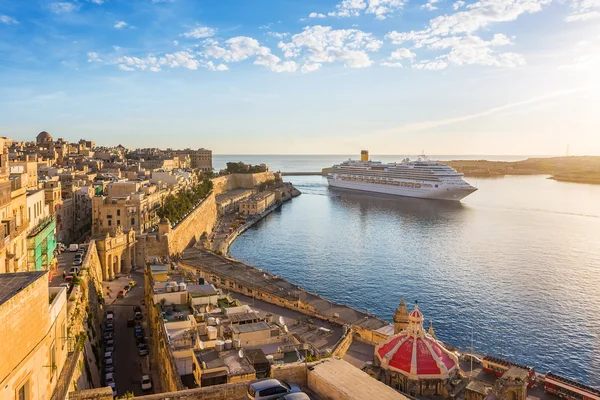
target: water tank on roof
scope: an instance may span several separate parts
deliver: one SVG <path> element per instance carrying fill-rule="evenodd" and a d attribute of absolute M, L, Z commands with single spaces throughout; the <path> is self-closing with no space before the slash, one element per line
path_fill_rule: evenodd
<path fill-rule="evenodd" d="M 234 339 L 233 340 L 233 347 L 237 349 L 240 348 L 241 348 L 241 340 L 238 338 Z"/>
<path fill-rule="evenodd" d="M 185 282 L 180 282 L 179 285 L 179 290 L 182 291 L 186 291 L 187 286 Z"/>
<path fill-rule="evenodd" d="M 274 360 L 274 359 L 273 355 L 267 355 L 266 357 L 270 364 L 273 364 Z"/>
<path fill-rule="evenodd" d="M 216 341 L 215 342 L 215 347 L 216 351 L 220 351 L 219 352 L 224 350 L 224 341 L 218 340 Z"/>
<path fill-rule="evenodd" d="M 217 337 L 217 328 L 216 328 L 212 326 L 208 326 L 206 330 L 207 335 L 210 341 L 211 340 L 215 340 Z"/>
<path fill-rule="evenodd" d="M 172 293 L 173 288 L 167 283 L 165 286 L 166 292 L 170 293 L 171 291 Z"/>
<path fill-rule="evenodd" d="M 212 326 L 216 325 L 216 319 L 213 317 L 209 317 L 208 320 L 208 325 L 211 326 Z"/>
<path fill-rule="evenodd" d="M 224 344 L 224 348 L 227 350 L 233 349 L 232 348 L 232 340 L 225 340 Z"/>

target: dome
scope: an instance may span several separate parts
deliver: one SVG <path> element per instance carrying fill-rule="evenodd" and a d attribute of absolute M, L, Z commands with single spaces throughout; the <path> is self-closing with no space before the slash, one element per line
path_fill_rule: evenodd
<path fill-rule="evenodd" d="M 47 132 L 45 131 L 41 131 L 36 137 L 37 142 L 43 142 L 52 141 L 53 139 L 53 137 Z"/>
<path fill-rule="evenodd" d="M 394 336 L 378 345 L 375 349 L 375 357 L 379 360 L 381 367 L 404 375 L 410 379 L 448 379 L 453 373 L 459 369 L 458 360 L 455 354 L 446 349 L 443 344 L 433 336 L 425 332 L 423 325 L 423 315 L 415 304 L 415 308 L 409 315 L 409 325 L 407 329 Z"/>

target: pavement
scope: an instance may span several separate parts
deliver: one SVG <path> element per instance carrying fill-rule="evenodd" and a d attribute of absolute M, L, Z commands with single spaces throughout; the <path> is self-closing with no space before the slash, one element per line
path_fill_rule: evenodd
<path fill-rule="evenodd" d="M 343 358 L 346 361 L 352 365 L 360 369 L 365 366 L 366 363 L 373 361 L 375 346 L 371 344 L 354 339 L 351 344 Z"/>
<path fill-rule="evenodd" d="M 144 294 L 144 280 L 142 272 L 132 272 L 131 277 L 123 276 L 108 282 L 103 282 L 103 288 L 108 311 L 113 311 L 115 316 L 115 327 L 114 334 L 115 350 L 113 357 L 115 368 L 115 378 L 118 395 L 122 396 L 131 391 L 135 396 L 139 396 L 150 393 L 141 391 L 141 376 L 149 373 L 149 356 L 138 356 L 133 327 L 127 327 L 127 319 L 134 319 L 134 305 L 141 305 L 144 317 L 141 323 L 147 336 L 148 330 L 146 322 L 146 309 L 141 304 Z M 117 299 L 117 294 L 130 280 L 134 280 L 138 283 L 121 299 Z"/>

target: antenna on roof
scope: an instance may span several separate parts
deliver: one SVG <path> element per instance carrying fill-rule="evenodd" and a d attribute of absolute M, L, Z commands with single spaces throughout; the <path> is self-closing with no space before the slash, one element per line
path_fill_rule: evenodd
<path fill-rule="evenodd" d="M 238 353 L 239 358 L 243 358 L 244 356 L 244 352 L 241 348 Z"/>

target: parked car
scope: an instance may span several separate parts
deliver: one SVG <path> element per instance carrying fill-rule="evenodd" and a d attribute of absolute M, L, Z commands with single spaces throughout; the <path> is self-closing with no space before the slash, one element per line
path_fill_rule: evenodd
<path fill-rule="evenodd" d="M 65 287 L 67 290 L 68 291 L 70 290 L 71 286 L 69 283 L 62 283 L 61 282 L 60 287 Z"/>
<path fill-rule="evenodd" d="M 75 257 L 73 261 L 73 265 L 76 266 L 81 266 L 83 262 L 83 259 L 81 258 Z"/>
<path fill-rule="evenodd" d="M 106 341 L 112 339 L 113 339 L 113 332 L 104 332 L 103 337 L 104 340 Z"/>
<path fill-rule="evenodd" d="M 114 347 L 114 339 L 110 338 L 112 339 L 108 339 L 104 341 L 104 343 L 107 349 L 109 347 Z M 108 349 L 105 351 L 109 351 Z"/>
<path fill-rule="evenodd" d="M 107 323 L 104 328 L 104 332 L 114 332 L 114 324 L 112 323 Z"/>
<path fill-rule="evenodd" d="M 108 359 L 112 359 L 112 354 L 113 356 L 112 352 L 106 351 L 105 352 L 104 357 L 105 361 Z"/>
<path fill-rule="evenodd" d="M 80 274 L 80 268 L 76 267 L 71 267 L 71 268 L 68 273 L 70 275 L 71 275 L 75 276 Z"/>
<path fill-rule="evenodd" d="M 151 390 L 152 388 L 152 384 L 151 379 L 149 375 L 143 375 L 141 381 L 141 386 L 142 390 L 147 391 Z"/>
<path fill-rule="evenodd" d="M 105 364 L 104 363 L 106 373 L 114 372 L 114 365 L 112 357 L 104 360 Z"/>
<path fill-rule="evenodd" d="M 72 252 L 76 252 L 79 248 L 78 244 L 71 244 L 69 247 L 69 251 Z"/>
<path fill-rule="evenodd" d="M 138 321 L 142 320 L 143 316 L 141 312 L 135 312 L 135 320 L 139 320 Z"/>
<path fill-rule="evenodd" d="M 118 298 L 124 298 L 124 297 L 126 293 L 124 290 L 122 290 L 118 292 L 117 297 Z"/>
<path fill-rule="evenodd" d="M 112 352 L 110 353 L 114 352 L 115 348 L 114 345 L 106 345 L 105 350 L 107 352 Z"/>
<path fill-rule="evenodd" d="M 149 355 L 148 354 L 148 349 L 147 345 L 142 343 L 137 346 L 138 350 L 138 354 L 141 356 Z"/>
<path fill-rule="evenodd" d="M 132 280 L 130 280 L 128 284 L 129 284 L 130 287 L 132 287 L 136 286 L 137 282 L 136 284 L 136 281 Z"/>
<path fill-rule="evenodd" d="M 136 305 L 135 307 L 134 305 L 134 313 L 137 312 L 141 312 L 142 310 L 140 306 Z"/>
<path fill-rule="evenodd" d="M 144 336 L 144 332 L 143 328 L 139 327 L 136 327 L 135 330 L 135 337 L 138 338 L 142 338 Z"/>
<path fill-rule="evenodd" d="M 309 396 L 305 393 L 303 392 L 294 392 L 296 393 L 291 393 L 284 396 L 279 399 L 281 400 L 311 400 Z"/>
<path fill-rule="evenodd" d="M 274 399 L 278 399 L 283 396 L 290 393 L 300 392 L 300 388 L 295 385 L 282 382 L 276 379 L 265 379 L 249 385 L 247 395 L 248 399 L 256 400 L 258 399 L 263 400 Z"/>
<path fill-rule="evenodd" d="M 112 373 L 106 373 L 105 376 L 105 384 L 110 386 L 110 384 L 115 384 L 114 378 L 114 374 Z"/>
<path fill-rule="evenodd" d="M 69 275 L 65 277 L 64 283 L 66 283 L 71 285 L 73 280 L 73 276 Z"/>
<path fill-rule="evenodd" d="M 126 293 L 127 292 L 132 288 L 128 285 L 127 285 L 126 286 L 125 285 L 123 289 Z"/>

